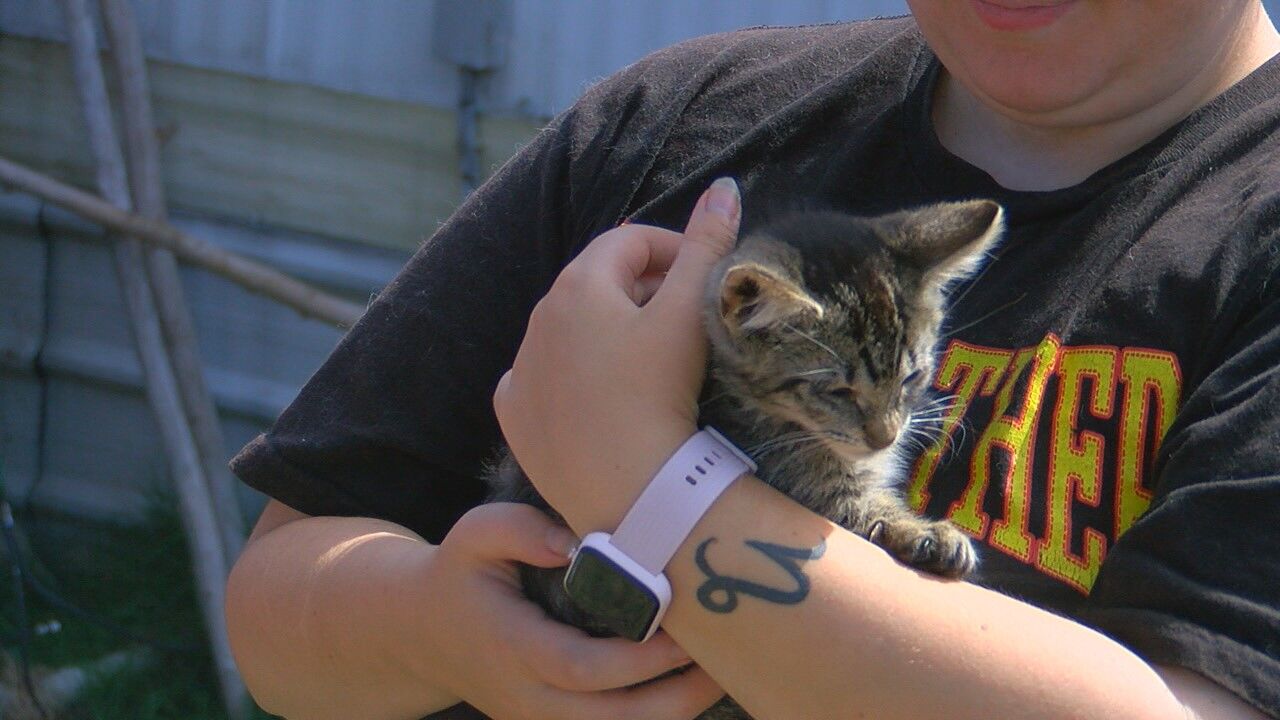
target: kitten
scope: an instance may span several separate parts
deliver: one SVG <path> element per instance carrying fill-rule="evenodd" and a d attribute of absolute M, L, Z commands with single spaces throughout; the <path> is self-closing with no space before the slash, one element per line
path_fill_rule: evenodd
<path fill-rule="evenodd" d="M 721 262 L 709 281 L 705 313 L 711 353 L 699 420 L 716 428 L 759 463 L 758 477 L 814 511 L 881 546 L 905 564 L 947 577 L 963 577 L 975 568 L 976 554 L 968 538 L 948 522 L 922 518 L 907 508 L 895 484 L 902 475 L 904 440 L 925 435 L 924 427 L 941 406 L 926 404 L 926 393 L 935 369 L 935 348 L 944 314 L 944 289 L 951 281 L 971 275 L 997 240 L 1003 227 L 1001 207 L 988 201 L 939 204 L 869 219 L 833 212 L 799 212 L 745 233 L 737 249 Z M 564 570 L 522 569 L 525 591 L 554 617 L 600 635 L 609 633 L 573 605 L 562 588 Z M 489 476 L 493 501 L 523 501 L 552 512 L 508 454 Z M 749 717 L 728 700 L 702 715 L 703 719 Z"/>

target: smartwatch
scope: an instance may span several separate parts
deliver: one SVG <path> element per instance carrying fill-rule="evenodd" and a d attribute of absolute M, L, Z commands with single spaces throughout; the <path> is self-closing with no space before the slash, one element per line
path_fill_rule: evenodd
<path fill-rule="evenodd" d="M 567 593 L 577 606 L 620 636 L 642 643 L 654 634 L 670 602 L 672 589 L 662 570 L 715 499 L 739 476 L 756 470 L 755 462 L 712 428 L 708 426 L 691 437 L 667 460 L 613 533 L 593 532 L 584 537 L 574 551 L 563 583 Z"/>

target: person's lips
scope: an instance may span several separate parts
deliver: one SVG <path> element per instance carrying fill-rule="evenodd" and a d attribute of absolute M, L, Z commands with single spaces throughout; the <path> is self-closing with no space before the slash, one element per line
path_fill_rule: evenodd
<path fill-rule="evenodd" d="M 1028 2 L 1024 0 L 969 0 L 971 6 L 980 19 L 990 27 L 996 30 L 1013 32 L 1037 29 L 1050 25 L 1067 12 L 1079 0 L 1052 0 L 1037 2 Z"/>

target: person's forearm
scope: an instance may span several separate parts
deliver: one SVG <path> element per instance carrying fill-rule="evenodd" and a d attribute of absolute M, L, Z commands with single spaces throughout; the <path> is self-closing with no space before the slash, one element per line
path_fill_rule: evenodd
<path fill-rule="evenodd" d="M 902 566 L 877 547 L 807 511 L 754 478 L 742 478 L 715 503 L 667 567 L 675 598 L 663 626 L 734 697 L 760 720 L 862 716 L 881 718 L 990 718 L 994 717 L 1095 718 L 1183 718 L 1182 707 L 1155 671 L 1124 647 L 1085 627 L 1000 594 L 966 583 L 937 580 Z M 756 589 L 735 583 L 736 579 L 755 582 Z"/>
<path fill-rule="evenodd" d="M 398 524 L 364 518 L 313 517 L 287 523 L 254 540 L 238 560 L 229 579 L 227 599 L 228 626 L 236 661 L 253 696 L 266 710 L 297 720 L 328 718 L 416 718 L 456 703 L 458 699 L 424 681 L 425 651 L 421 636 L 413 630 L 420 624 L 421 608 L 415 599 L 436 548 Z"/>

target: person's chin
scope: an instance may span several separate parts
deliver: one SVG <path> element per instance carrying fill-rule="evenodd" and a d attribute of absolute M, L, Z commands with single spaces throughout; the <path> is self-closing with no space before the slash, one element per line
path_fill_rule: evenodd
<path fill-rule="evenodd" d="M 1089 111 L 1101 93 L 1107 92 L 1110 78 L 1101 68 L 1084 61 L 1072 63 L 1069 57 L 1031 50 L 1013 51 L 989 48 L 978 57 L 961 58 L 957 72 L 947 68 L 953 88 L 972 96 L 984 105 L 1016 120 L 1037 120 L 1055 124 L 1055 117 L 1070 124 L 1080 111 Z"/>

